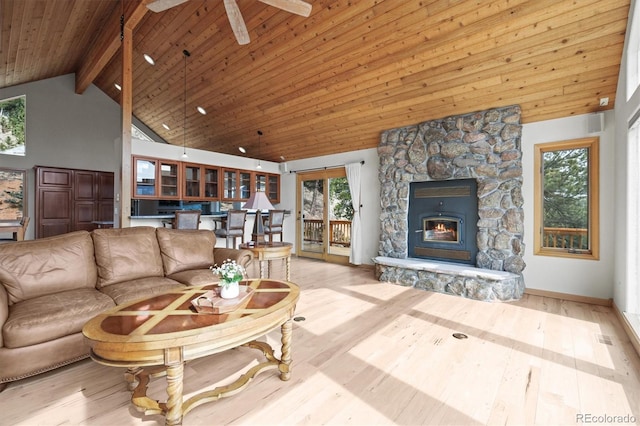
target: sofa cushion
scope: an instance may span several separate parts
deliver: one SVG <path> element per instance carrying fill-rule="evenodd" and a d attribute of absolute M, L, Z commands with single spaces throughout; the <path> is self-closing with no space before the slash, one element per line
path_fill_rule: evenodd
<path fill-rule="evenodd" d="M 165 275 L 169 276 L 178 272 L 194 269 L 206 269 L 214 265 L 214 255 L 213 253 L 216 240 L 214 232 L 210 230 L 185 230 L 161 228 L 157 228 L 156 232 L 163 262 Z"/>
<path fill-rule="evenodd" d="M 210 284 L 219 282 L 220 280 L 217 274 L 213 274 L 209 268 L 204 269 L 195 269 L 178 272 L 173 274 L 167 277 L 184 284 L 192 286 L 196 286 Z"/>
<path fill-rule="evenodd" d="M 97 229 L 92 232 L 98 275 L 98 289 L 113 284 L 145 277 L 164 277 L 162 261 L 154 227 L 131 227 L 127 228 Z"/>
<path fill-rule="evenodd" d="M 110 285 L 102 288 L 99 290 L 111 298 L 119 305 L 130 301 L 164 293 L 172 289 L 184 287 L 181 283 L 165 277 L 151 277 L 147 278 L 142 278 Z"/>
<path fill-rule="evenodd" d="M 85 231 L 77 231 L 61 235 L 29 241 L 23 241 L 0 245 L 0 280 L 7 291 L 10 304 L 50 294 L 68 290 L 83 288 L 96 288 L 97 273 L 94 256 L 94 247 L 89 233 Z"/>
<path fill-rule="evenodd" d="M 76 333 L 80 332 L 86 322 L 98 314 L 116 305 L 112 299 L 93 288 L 82 288 L 84 289 L 69 290 L 25 300 L 11 306 L 9 316 L 2 329 L 4 346 L 8 348 L 18 348 L 45 342 Z"/>

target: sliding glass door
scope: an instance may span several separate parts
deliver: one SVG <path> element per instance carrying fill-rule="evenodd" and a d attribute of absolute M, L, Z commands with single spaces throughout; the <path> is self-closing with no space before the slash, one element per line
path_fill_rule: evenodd
<path fill-rule="evenodd" d="M 298 222 L 297 237 L 297 255 L 305 257 L 315 258 L 336 263 L 349 263 L 351 221 L 354 214 L 344 168 L 326 170 L 297 174 L 297 180 L 298 193 L 297 198 Z"/>

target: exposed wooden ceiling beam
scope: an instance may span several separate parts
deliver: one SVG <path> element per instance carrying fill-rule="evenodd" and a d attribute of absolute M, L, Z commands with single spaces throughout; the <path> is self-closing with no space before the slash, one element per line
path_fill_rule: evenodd
<path fill-rule="evenodd" d="M 122 19 L 123 13 L 122 7 L 119 3 L 112 11 L 106 24 L 101 30 L 100 34 L 96 39 L 88 55 L 76 74 L 76 94 L 82 94 L 106 66 L 116 53 L 120 47 L 122 42 L 122 30 L 121 23 L 128 28 L 133 30 L 142 19 L 148 10 L 146 5 L 152 0 L 134 0 L 126 3 L 126 10 Z"/>

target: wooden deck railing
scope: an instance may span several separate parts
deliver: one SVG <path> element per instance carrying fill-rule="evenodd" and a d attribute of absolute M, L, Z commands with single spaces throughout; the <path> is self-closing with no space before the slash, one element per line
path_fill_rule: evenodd
<path fill-rule="evenodd" d="M 350 245 L 351 221 L 345 220 L 331 220 L 329 223 L 329 237 L 330 245 L 335 246 L 342 246 L 349 247 Z M 303 229 L 304 241 L 311 242 L 322 242 L 323 240 L 324 230 L 323 221 L 319 219 L 304 219 L 304 225 Z"/>
<path fill-rule="evenodd" d="M 543 230 L 543 247 L 575 249 L 584 250 L 588 250 L 588 230 L 585 228 L 555 228 L 545 227 Z"/>

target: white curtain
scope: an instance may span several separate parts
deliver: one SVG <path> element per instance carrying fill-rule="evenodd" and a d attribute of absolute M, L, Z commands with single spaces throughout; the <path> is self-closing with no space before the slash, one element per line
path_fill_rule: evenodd
<path fill-rule="evenodd" d="M 362 164 L 359 162 L 345 165 L 347 179 L 351 196 L 354 213 L 351 228 L 351 246 L 350 257 L 349 259 L 351 264 L 359 265 L 362 264 L 361 246 L 362 246 L 361 237 L 362 233 L 361 228 L 361 219 L 360 215 L 361 199 L 360 195 L 361 191 L 361 180 L 360 173 Z"/>

